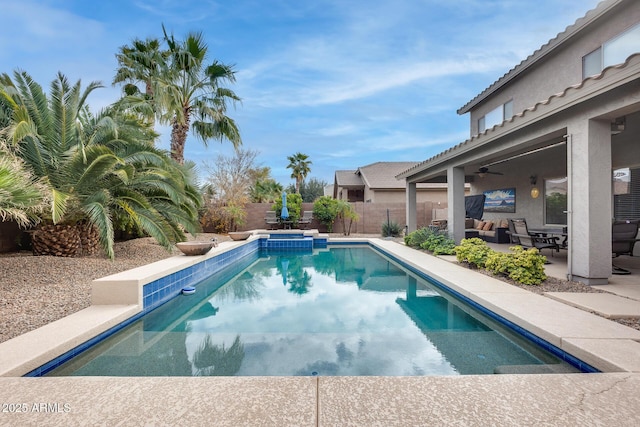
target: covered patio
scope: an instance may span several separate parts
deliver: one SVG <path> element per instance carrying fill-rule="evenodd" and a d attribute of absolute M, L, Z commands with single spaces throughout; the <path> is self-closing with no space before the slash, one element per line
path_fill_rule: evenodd
<path fill-rule="evenodd" d="M 448 232 L 458 242 L 465 237 L 465 214 L 464 183 L 471 183 L 471 195 L 508 188 L 515 193 L 515 206 L 509 211 L 484 212 L 485 219 L 525 218 L 530 228 L 537 229 L 566 227 L 568 232 L 563 277 L 593 285 L 602 285 L 616 282 L 612 277 L 612 219 L 640 219 L 640 200 L 635 196 L 640 186 L 640 56 L 636 54 L 619 66 L 606 68 L 599 76 L 585 78 L 581 83 L 555 94 L 494 126 L 398 175 L 398 179 L 405 179 L 407 192 L 407 223 L 409 231 L 416 230 L 415 190 L 418 183 L 431 182 L 446 182 L 448 186 Z M 636 269 L 630 276 L 638 280 L 639 273 Z M 635 256 L 640 252 L 640 243 L 636 247 Z"/>

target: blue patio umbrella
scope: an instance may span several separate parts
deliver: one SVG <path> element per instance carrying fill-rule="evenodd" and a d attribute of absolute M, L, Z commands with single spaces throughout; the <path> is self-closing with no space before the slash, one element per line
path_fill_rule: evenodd
<path fill-rule="evenodd" d="M 281 215 L 280 215 L 283 220 L 285 220 L 289 218 L 289 214 L 287 206 L 287 199 L 286 192 L 283 192 L 282 195 L 282 206 Z"/>

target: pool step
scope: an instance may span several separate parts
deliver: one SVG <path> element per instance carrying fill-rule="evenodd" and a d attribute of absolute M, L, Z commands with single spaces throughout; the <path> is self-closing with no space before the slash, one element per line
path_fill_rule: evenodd
<path fill-rule="evenodd" d="M 305 250 L 312 250 L 314 245 L 314 240 L 312 236 L 302 236 L 304 237 L 292 238 L 270 238 L 266 240 L 266 249 L 282 249 Z"/>
<path fill-rule="evenodd" d="M 494 371 L 495 374 L 528 374 L 571 373 L 580 372 L 570 366 L 562 364 L 553 364 L 537 365 L 534 364 L 530 365 L 507 365 L 497 366 Z"/>

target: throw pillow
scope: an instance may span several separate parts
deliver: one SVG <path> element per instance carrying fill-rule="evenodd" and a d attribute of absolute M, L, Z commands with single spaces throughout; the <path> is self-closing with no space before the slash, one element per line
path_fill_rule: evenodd
<path fill-rule="evenodd" d="M 478 230 L 483 230 L 483 228 L 485 224 L 485 222 L 483 221 L 479 221 L 476 227 L 474 227 Z"/>
<path fill-rule="evenodd" d="M 508 220 L 504 219 L 501 222 L 499 227 L 502 228 L 508 228 L 509 224 L 508 226 Z"/>
<path fill-rule="evenodd" d="M 491 231 L 493 226 L 493 222 L 491 221 L 486 221 L 484 225 L 482 230 L 485 231 Z"/>

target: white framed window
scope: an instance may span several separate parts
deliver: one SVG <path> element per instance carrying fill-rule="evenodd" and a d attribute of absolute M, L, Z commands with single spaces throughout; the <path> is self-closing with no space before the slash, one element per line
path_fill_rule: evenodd
<path fill-rule="evenodd" d="M 614 38 L 606 42 L 599 48 L 591 52 L 583 57 L 583 78 L 599 74 L 605 68 L 612 65 L 623 63 L 631 54 L 640 52 L 640 24 L 637 24 Z"/>

